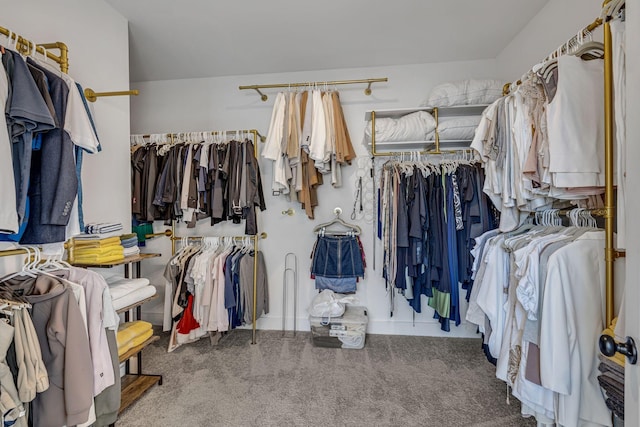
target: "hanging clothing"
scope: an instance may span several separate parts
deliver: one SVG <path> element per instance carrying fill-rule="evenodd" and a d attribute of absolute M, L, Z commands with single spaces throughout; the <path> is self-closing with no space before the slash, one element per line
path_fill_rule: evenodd
<path fill-rule="evenodd" d="M 604 115 L 604 94 L 603 77 L 604 69 L 603 60 L 597 59 L 586 61 L 571 55 L 557 57 L 559 80 L 555 96 L 547 108 L 547 130 L 549 137 L 550 170 L 554 186 L 567 188 L 574 187 L 595 187 L 604 185 L 604 127 L 602 119 Z"/>
<path fill-rule="evenodd" d="M 496 376 L 511 385 L 513 395 L 522 401 L 523 416 L 535 416 L 539 423 L 566 425 L 610 425 L 610 416 L 596 378 L 598 362 L 593 346 L 602 330 L 604 315 L 604 276 L 603 233 L 589 228 L 546 226 L 528 226 L 508 234 L 491 231 L 477 238 L 474 250 L 477 260 L 473 265 L 475 281 L 466 318 L 483 332 L 490 356 L 496 359 Z"/>
<path fill-rule="evenodd" d="M 268 285 L 266 271 L 266 266 L 262 252 L 256 253 L 248 253 L 239 260 L 237 268 L 239 283 L 245 284 L 241 286 L 243 296 L 244 308 L 244 324 L 251 324 L 254 320 L 253 308 L 254 304 L 253 283 L 254 274 L 256 278 L 257 293 L 255 302 L 256 310 L 256 320 L 264 314 L 269 314 L 269 300 Z M 254 271 L 254 259 L 257 255 L 257 270 Z M 251 286 L 246 285 L 251 284 Z"/>
<path fill-rule="evenodd" d="M 443 330 L 448 331 L 450 318 L 457 325 L 461 323 L 459 296 L 459 286 L 467 290 L 467 299 L 472 291 L 472 264 L 471 249 L 473 240 L 485 231 L 493 228 L 497 221 L 496 212 L 482 192 L 484 177 L 479 164 L 472 165 L 445 161 L 440 165 L 416 162 L 406 164 L 392 161 L 385 163 L 381 174 L 378 219 L 381 229 L 379 236 L 383 242 L 384 253 L 383 272 L 387 285 L 404 295 L 411 306 L 418 313 L 422 311 L 422 294 L 428 298 L 428 305 L 433 308 Z"/>
<path fill-rule="evenodd" d="M 15 174 L 21 170 L 13 168 L 13 157 L 12 153 L 13 145 L 6 126 L 0 126 L 0 192 L 3 202 L 0 206 L 0 232 L 7 233 L 17 233 L 19 226 L 19 219 L 17 205 L 17 192 L 18 188 L 15 183 Z M 9 82 L 6 73 L 0 72 L 0 104 L 5 112 L 9 93 Z"/>
<path fill-rule="evenodd" d="M 262 188 L 262 181 L 259 164 L 255 157 L 253 141 L 246 139 L 242 141 L 234 140 L 222 143 L 199 142 L 179 143 L 172 145 L 157 143 L 136 147 L 132 154 L 132 213 L 135 221 L 142 222 L 183 220 L 189 228 L 194 227 L 198 220 L 209 218 L 212 226 L 223 221 L 238 223 L 245 219 L 245 234 L 255 235 L 258 231 L 256 209 L 265 210 L 266 206 Z M 131 141 L 136 141 L 134 134 Z"/>
<path fill-rule="evenodd" d="M 225 238 L 205 238 L 203 245 L 188 245 L 175 254 L 167 264 L 164 274 L 166 281 L 164 330 L 172 330 L 168 351 L 172 351 L 180 345 L 195 341 L 214 332 L 226 332 L 240 326 L 253 322 L 254 274 L 256 282 L 256 317 L 269 313 L 269 296 L 265 261 L 260 251 L 257 260 L 258 270 L 254 273 L 254 253 L 246 244 L 235 243 L 227 245 L 219 240 Z"/>
<path fill-rule="evenodd" d="M 262 156 L 267 159 L 272 160 L 273 170 L 272 191 L 274 195 L 286 195 L 290 201 L 299 201 L 309 218 L 314 219 L 313 210 L 318 204 L 316 187 L 324 182 L 322 175 L 330 176 L 331 185 L 336 188 L 342 186 L 341 167 L 349 163 L 356 157 L 346 124 L 338 92 L 334 91 L 322 91 L 317 89 L 300 93 L 292 92 L 280 92 L 276 97 L 273 108 L 268 132 Z"/>
<path fill-rule="evenodd" d="M 82 151 L 94 153 L 100 149 L 92 119 L 80 88 L 68 75 L 50 70 L 48 65 L 30 57 L 25 60 L 21 55 L 11 50 L 0 47 L 3 67 L 0 83 L 0 92 L 6 113 L 5 117 L 8 133 L 0 132 L 0 140 L 4 138 L 3 149 L 11 148 L 11 168 L 3 168 L 3 176 L 0 192 L 5 198 L 0 214 L 0 240 L 34 244 L 41 244 L 62 242 L 80 232 L 82 219 L 81 192 L 78 181 L 82 165 Z M 12 186 L 15 194 L 9 194 Z M 13 177 L 7 176 L 11 170 Z"/>
<path fill-rule="evenodd" d="M 96 420 L 111 411 L 115 401 L 118 409 L 120 401 L 120 388 L 116 391 L 111 387 L 119 381 L 119 366 L 116 347 L 116 361 L 114 367 L 112 350 L 109 345 L 106 332 L 112 332 L 117 326 L 117 315 L 111 303 L 111 296 L 104 278 L 97 273 L 79 268 L 72 267 L 67 269 L 34 272 L 34 277 L 27 275 L 15 275 L 0 279 L 5 286 L 2 298 L 11 300 L 13 295 L 19 295 L 31 304 L 31 309 L 14 309 L 11 317 L 15 331 L 7 359 L 16 379 L 15 385 L 21 402 L 29 414 L 28 425 L 93 425 Z M 98 411 L 94 403 L 94 397 L 100 396 Z"/>
<path fill-rule="evenodd" d="M 547 78 L 533 74 L 523 81 L 513 93 L 499 99 L 485 109 L 471 146 L 480 156 L 485 168 L 487 178 L 483 190 L 501 213 L 500 230 L 504 232 L 513 230 L 523 223 L 530 212 L 551 208 L 554 201 L 566 201 L 581 207 L 597 208 L 603 206 L 601 195 L 604 191 L 604 171 L 603 88 L 602 84 L 603 59 L 594 59 L 587 61 L 575 56 L 567 55 L 557 58 L 557 67 Z"/>
<path fill-rule="evenodd" d="M 627 192 L 626 173 L 626 37 L 626 22 L 620 19 L 613 19 L 611 24 L 613 70 L 615 136 L 615 170 L 617 186 L 616 195 L 617 247 L 626 249 L 626 196 Z"/>
<path fill-rule="evenodd" d="M 312 261 L 311 276 L 315 281 L 315 288 L 321 290 L 328 289 L 340 293 L 353 293 L 357 291 L 357 283 L 359 278 L 364 278 L 366 262 L 363 248 L 358 236 L 352 235 L 336 235 L 326 234 L 321 230 L 314 245 L 311 256 Z"/>
<path fill-rule="evenodd" d="M 18 393 L 12 373 L 6 361 L 6 356 L 10 346 L 14 338 L 14 327 L 4 322 L 0 322 L 0 408 L 2 411 L 2 418 L 5 423 L 12 423 L 17 427 L 22 427 L 27 426 L 26 412 Z"/>
<path fill-rule="evenodd" d="M 86 330 L 80 313 L 80 309 L 71 289 L 55 277 L 41 275 L 34 278 L 12 278 L 5 282 L 11 286 L 24 292 L 25 297 L 33 306 L 33 321 L 51 386 L 46 390 L 36 395 L 31 407 L 34 425 L 45 426 L 75 425 L 87 421 L 93 401 L 93 384 L 92 377 L 87 377 L 86 372 L 92 372 L 91 358 Z"/>

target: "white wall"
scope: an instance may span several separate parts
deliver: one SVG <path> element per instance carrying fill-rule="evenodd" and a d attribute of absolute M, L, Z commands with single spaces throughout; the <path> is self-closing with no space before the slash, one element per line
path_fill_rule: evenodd
<path fill-rule="evenodd" d="M 497 65 L 501 76 L 508 81 L 515 81 L 527 71 L 536 63 L 542 60 L 550 53 L 582 29 L 594 21 L 600 12 L 602 0 L 550 0 L 545 6 L 500 53 L 497 58 Z M 594 31 L 595 40 L 602 40 L 601 29 Z"/>
<path fill-rule="evenodd" d="M 60 41 L 66 43 L 69 49 L 69 74 L 84 86 L 92 88 L 97 91 L 124 90 L 129 87 L 128 54 L 128 34 L 127 21 L 102 0 L 63 0 L 53 3 L 44 0 L 12 1 L 0 0 L 0 6 L 4 12 L 0 25 L 38 43 Z M 84 156 L 83 178 L 84 198 L 84 215 L 86 221 L 118 221 L 130 228 L 130 179 L 127 167 L 129 163 L 129 101 L 127 97 L 100 98 L 92 105 L 94 118 L 103 149 L 102 153 Z M 18 257 L 0 258 L 0 274 L 13 270 L 20 261 Z M 6 39 L 0 36 L 0 44 L 6 44 Z"/>
<path fill-rule="evenodd" d="M 131 133 L 152 133 L 255 128 L 263 134 L 267 133 L 276 90 L 266 90 L 270 99 L 263 103 L 255 91 L 238 91 L 239 85 L 389 77 L 389 83 L 374 84 L 372 96 L 364 96 L 365 85 L 343 86 L 339 88 L 349 130 L 358 154 L 367 154 L 361 143 L 363 134 L 365 110 L 418 106 L 436 83 L 465 78 L 493 78 L 496 74 L 495 60 L 405 66 L 367 68 L 200 79 L 133 83 L 132 87 L 140 89 L 141 94 L 131 100 Z M 319 189 L 320 206 L 315 210 L 316 221 L 308 220 L 298 205 L 287 202 L 284 198 L 272 196 L 269 192 L 272 178 L 270 162 L 261 159 L 261 163 L 267 208 L 260 218 L 260 228 L 268 233 L 268 238 L 259 244 L 266 258 L 269 277 L 271 310 L 268 315 L 259 320 L 259 328 L 277 329 L 281 327 L 283 266 L 285 254 L 291 251 L 297 255 L 300 275 L 299 291 L 298 324 L 307 329 L 306 309 L 315 292 L 313 282 L 309 277 L 310 254 L 315 237 L 313 226 L 332 218 L 333 207 L 342 207 L 344 220 L 348 220 L 354 202 L 355 164 L 345 168 L 344 188 L 334 190 L 327 184 Z M 397 297 L 394 317 L 389 317 L 389 300 L 381 275 L 381 250 L 379 244 L 376 250 L 376 271 L 373 271 L 372 225 L 358 221 L 364 232 L 362 237 L 368 264 L 365 281 L 358 284 L 357 295 L 361 304 L 369 307 L 370 333 L 425 335 L 440 335 L 439 324 L 432 319 L 433 312 L 429 309 L 415 316 L 415 327 L 413 323 L 412 311 L 403 297 Z M 154 284 L 162 283 L 161 271 L 171 250 L 168 239 L 160 238 L 150 242 L 147 251 L 161 251 L 165 257 L 144 262 L 143 273 L 153 278 Z M 192 232 L 196 235 L 242 234 L 243 227 L 203 225 Z M 472 336 L 475 328 L 453 327 L 449 336 Z M 161 307 L 146 306 L 146 316 L 158 323 Z M 296 212 L 294 216 L 285 216 L 280 212 L 292 206 Z M 186 235 L 186 228 L 180 227 L 179 234 Z M 292 325 L 290 307 L 288 326 Z M 157 222 L 155 226 L 160 229 L 162 224 Z"/>

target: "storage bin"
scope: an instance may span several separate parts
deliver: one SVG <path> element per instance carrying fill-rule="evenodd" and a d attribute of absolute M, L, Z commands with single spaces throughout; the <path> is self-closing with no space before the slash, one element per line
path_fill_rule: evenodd
<path fill-rule="evenodd" d="M 343 316 L 330 319 L 310 316 L 309 319 L 311 327 L 311 334 L 313 346 L 332 348 L 361 349 L 364 347 L 368 320 L 366 307 L 347 305 Z"/>

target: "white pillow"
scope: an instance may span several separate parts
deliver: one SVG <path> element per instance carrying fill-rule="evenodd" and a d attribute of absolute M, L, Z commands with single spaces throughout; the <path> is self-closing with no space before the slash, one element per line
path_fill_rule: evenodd
<path fill-rule="evenodd" d="M 398 119 L 390 118 L 376 118 L 376 141 L 394 142 L 397 141 L 424 141 L 427 134 L 435 129 L 436 123 L 432 115 L 425 111 L 419 111 L 402 116 Z M 370 142 L 371 138 L 371 121 L 368 121 L 365 130 L 365 135 Z"/>
<path fill-rule="evenodd" d="M 439 136 L 441 140 L 472 140 L 475 134 L 475 132 L 481 120 L 482 116 L 464 116 L 462 117 L 444 117 L 439 119 L 438 128 Z M 428 136 L 427 140 L 431 140 L 435 139 L 435 133 L 431 132 Z"/>
<path fill-rule="evenodd" d="M 438 107 L 442 107 L 464 105 L 477 105 L 490 104 L 502 96 L 503 81 L 491 79 L 478 80 L 473 79 L 444 83 L 435 87 L 428 98 L 420 106 Z"/>

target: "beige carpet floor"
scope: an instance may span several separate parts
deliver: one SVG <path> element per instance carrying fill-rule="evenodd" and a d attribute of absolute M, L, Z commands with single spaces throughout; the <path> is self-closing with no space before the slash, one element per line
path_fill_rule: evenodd
<path fill-rule="evenodd" d="M 144 351 L 144 372 L 164 375 L 164 385 L 153 387 L 137 402 L 120 416 L 116 426 L 430 426 L 512 427 L 536 425 L 533 421 L 520 418 L 520 403 L 513 397 L 510 404 L 506 404 L 506 385 L 495 378 L 495 368 L 485 358 L 478 339 L 440 338 L 376 335 L 368 335 L 364 350 L 355 350 L 320 348 L 312 345 L 309 333 L 288 334 L 272 331 L 259 331 L 256 345 L 250 345 L 251 331 L 235 330 L 214 347 L 207 338 L 179 348 L 171 353 L 166 353 L 167 335 Z"/>

